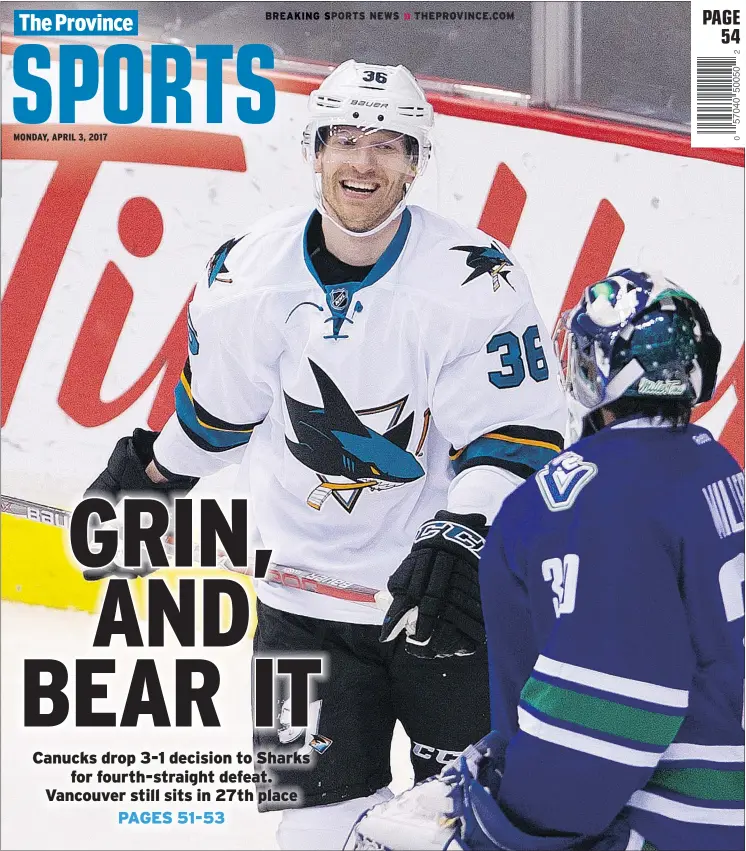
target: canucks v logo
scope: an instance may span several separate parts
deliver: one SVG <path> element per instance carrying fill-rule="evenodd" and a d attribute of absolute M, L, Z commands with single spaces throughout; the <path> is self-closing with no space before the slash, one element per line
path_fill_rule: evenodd
<path fill-rule="evenodd" d="M 286 443 L 291 453 L 305 466 L 315 471 L 321 482 L 307 498 L 307 504 L 318 511 L 331 495 L 346 511 L 351 512 L 364 489 L 376 491 L 405 484 L 424 476 L 424 470 L 413 454 L 406 450 L 412 432 L 414 413 L 399 422 L 407 397 L 377 408 L 354 411 L 332 380 L 319 366 L 308 359 L 322 398 L 322 406 L 307 404 L 284 394 L 289 417 L 298 442 L 286 437 Z M 365 424 L 360 417 L 394 410 L 391 426 L 381 434 Z"/>
<path fill-rule="evenodd" d="M 490 246 L 456 246 L 449 250 L 469 252 L 465 263 L 474 270 L 462 283 L 462 286 L 488 272 L 492 280 L 494 293 L 500 288 L 500 277 L 512 288 L 508 275 L 510 270 L 505 267 L 513 267 L 512 263 L 494 239 Z"/>
<path fill-rule="evenodd" d="M 567 451 L 555 458 L 536 474 L 536 480 L 541 494 L 548 508 L 554 512 L 566 510 L 572 507 L 584 487 L 594 478 L 598 471 L 597 467 L 594 463 L 584 460 L 579 454 Z"/>

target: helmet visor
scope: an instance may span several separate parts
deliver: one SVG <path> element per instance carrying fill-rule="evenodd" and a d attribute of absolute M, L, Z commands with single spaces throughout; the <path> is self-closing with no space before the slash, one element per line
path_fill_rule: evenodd
<path fill-rule="evenodd" d="M 558 318 L 552 336 L 553 348 L 559 364 L 560 372 L 560 380 L 563 387 L 567 392 L 568 388 L 568 371 L 569 349 L 572 333 L 569 327 L 569 323 L 571 314 L 571 310 L 565 310 Z"/>
<path fill-rule="evenodd" d="M 319 128 L 314 139 L 314 149 L 315 155 L 338 166 L 345 166 L 364 172 L 383 169 L 390 174 L 413 177 L 416 175 L 417 151 L 418 145 L 414 138 L 403 133 L 374 127 L 335 124 Z"/>
<path fill-rule="evenodd" d="M 553 343 L 560 369 L 560 379 L 565 392 L 587 409 L 592 410 L 599 406 L 603 400 L 608 379 L 598 364 L 605 365 L 602 353 L 589 338 L 584 338 L 573 331 L 571 324 L 575 311 L 567 310 L 559 317 L 553 333 Z"/>

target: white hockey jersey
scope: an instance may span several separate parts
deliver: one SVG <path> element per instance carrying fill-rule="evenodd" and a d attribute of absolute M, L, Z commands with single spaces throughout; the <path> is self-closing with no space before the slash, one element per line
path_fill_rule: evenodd
<path fill-rule="evenodd" d="M 176 393 L 176 410 L 154 446 L 158 462 L 175 473 L 204 477 L 229 464 L 241 463 L 240 487 L 248 492 L 259 539 L 277 564 L 300 567 L 365 586 L 381 588 L 408 553 L 419 525 L 447 506 L 450 481 L 461 471 L 476 465 L 493 464 L 526 478 L 561 450 L 566 411 L 550 341 L 534 303 L 526 276 L 509 250 L 479 230 L 462 226 L 417 207 L 408 207 L 393 241 L 363 281 L 325 286 L 319 279 L 305 247 L 310 211 L 295 209 L 266 217 L 243 236 L 227 241 L 211 259 L 188 310 L 189 358 Z M 298 614 L 357 623 L 381 623 L 384 612 L 355 603 L 257 581 L 257 596 L 269 605 Z"/>

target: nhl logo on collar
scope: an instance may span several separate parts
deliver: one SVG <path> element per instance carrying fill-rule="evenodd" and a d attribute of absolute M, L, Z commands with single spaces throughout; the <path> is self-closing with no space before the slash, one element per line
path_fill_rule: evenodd
<path fill-rule="evenodd" d="M 329 296 L 331 306 L 336 310 L 341 311 L 346 310 L 349 304 L 350 297 L 347 288 L 342 287 L 331 289 Z"/>

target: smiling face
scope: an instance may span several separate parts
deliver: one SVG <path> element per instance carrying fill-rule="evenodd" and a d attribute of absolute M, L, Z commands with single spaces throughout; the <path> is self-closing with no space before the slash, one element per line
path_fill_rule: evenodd
<path fill-rule="evenodd" d="M 386 130 L 369 130 L 348 126 L 331 127 L 319 145 L 314 168 L 321 176 L 323 198 L 328 212 L 346 229 L 359 233 L 364 233 L 376 227 L 388 217 L 402 198 L 407 184 L 411 183 L 415 175 L 415 168 L 404 135 Z"/>

